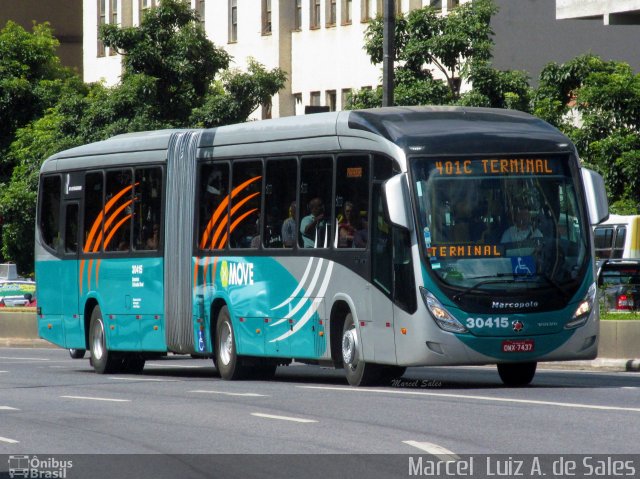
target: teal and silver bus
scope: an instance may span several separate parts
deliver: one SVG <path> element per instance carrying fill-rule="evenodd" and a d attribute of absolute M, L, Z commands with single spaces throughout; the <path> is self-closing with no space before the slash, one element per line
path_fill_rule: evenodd
<path fill-rule="evenodd" d="M 272 376 L 278 366 L 299 362 L 344 368 L 349 384 L 365 385 L 401 376 L 409 366 L 496 364 L 504 384 L 528 385 L 538 362 L 595 358 L 599 331 L 591 228 L 609 215 L 602 177 L 582 167 L 574 145 L 555 128 L 527 114 L 505 110 L 444 107 L 396 107 L 283 118 L 201 130 L 166 130 L 123 135 L 58 153 L 43 162 L 40 179 L 35 253 L 39 336 L 63 348 L 90 350 L 93 368 L 99 373 L 140 372 L 149 356 L 170 352 L 211 357 L 223 379 Z"/>

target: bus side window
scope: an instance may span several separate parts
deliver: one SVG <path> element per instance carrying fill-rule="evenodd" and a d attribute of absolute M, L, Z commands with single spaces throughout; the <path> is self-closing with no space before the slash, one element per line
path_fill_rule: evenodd
<path fill-rule="evenodd" d="M 104 189 L 103 174 L 100 170 L 96 172 L 88 172 L 85 176 L 84 194 L 83 249 L 84 253 L 99 252 L 101 249 L 102 237 L 103 201 L 103 195 Z"/>
<path fill-rule="evenodd" d="M 332 203 L 333 159 L 329 157 L 302 158 L 300 192 L 300 231 L 299 246 L 306 248 L 328 248 L 330 243 L 332 222 Z"/>
<path fill-rule="evenodd" d="M 296 208 L 297 159 L 268 159 L 266 165 L 265 192 L 265 220 L 262 227 L 262 240 L 264 248 L 290 248 L 294 246 L 297 237 Z"/>
<path fill-rule="evenodd" d="M 261 199 L 263 173 L 261 159 L 250 161 L 237 161 L 233 163 L 232 182 L 232 189 L 234 195 L 231 201 L 229 224 L 230 246 L 234 248 L 255 248 L 259 246 L 259 241 L 260 223 Z"/>
<path fill-rule="evenodd" d="M 133 208 L 132 205 L 132 171 L 129 169 L 113 170 L 107 172 L 105 208 L 104 227 L 104 237 L 103 242 L 105 251 L 129 251 L 131 241 L 131 220 Z"/>
<path fill-rule="evenodd" d="M 334 243 L 339 248 L 366 248 L 368 241 L 368 227 L 369 223 L 368 214 L 370 210 L 369 203 L 369 184 L 370 178 L 369 155 L 361 156 L 339 156 L 337 160 L 336 181 L 335 215 L 337 225 Z"/>
<path fill-rule="evenodd" d="M 226 247 L 228 220 L 227 222 L 229 186 L 229 165 L 223 162 L 212 164 L 201 164 L 199 172 L 198 233 L 197 239 L 199 248 L 203 250 L 218 250 Z"/>
<path fill-rule="evenodd" d="M 60 176 L 53 176 L 45 177 L 42 182 L 42 187 L 40 197 L 40 212 L 39 225 L 43 242 L 49 247 L 56 250 L 60 236 L 60 218 L 61 184 Z"/>
<path fill-rule="evenodd" d="M 133 228 L 134 250 L 156 250 L 160 249 L 162 238 L 162 232 L 161 209 L 162 200 L 161 196 L 163 191 L 162 182 L 162 170 L 159 166 L 149 168 L 137 168 L 135 172 L 135 179 L 133 193 Z"/>

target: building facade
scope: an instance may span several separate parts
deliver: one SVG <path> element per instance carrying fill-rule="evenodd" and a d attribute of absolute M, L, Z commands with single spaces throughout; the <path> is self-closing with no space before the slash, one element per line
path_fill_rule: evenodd
<path fill-rule="evenodd" d="M 556 0 L 556 19 L 589 19 L 596 18 L 601 19 L 605 25 L 640 25 L 640 0 Z"/>
<path fill-rule="evenodd" d="M 351 89 L 374 88 L 381 83 L 381 65 L 372 65 L 363 47 L 364 32 L 370 20 L 382 12 L 383 0 L 190 0 L 192 7 L 200 13 L 208 36 L 216 45 L 224 48 L 233 56 L 233 68 L 245 69 L 249 58 L 253 58 L 269 69 L 278 67 L 287 72 L 288 80 L 284 89 L 272 99 L 272 104 L 253 114 L 257 118 L 279 117 L 305 113 L 305 106 L 322 106 L 334 110 L 341 110 Z M 108 85 L 117 83 L 122 72 L 120 57 L 102 45 L 98 38 L 98 24 L 114 23 L 124 26 L 137 25 L 145 9 L 155 6 L 158 0 L 84 0 L 84 78 L 86 82 L 103 81 Z M 429 5 L 436 7 L 446 14 L 448 10 L 468 0 L 396 0 L 396 9 L 403 12 Z"/>

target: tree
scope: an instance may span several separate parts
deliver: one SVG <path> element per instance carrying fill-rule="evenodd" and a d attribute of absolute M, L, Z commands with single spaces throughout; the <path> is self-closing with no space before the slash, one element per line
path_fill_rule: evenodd
<path fill-rule="evenodd" d="M 14 139 L 16 131 L 42 115 L 46 109 L 54 105 L 65 89 L 81 88 L 81 84 L 70 70 L 62 66 L 55 52 L 59 44 L 48 24 L 35 25 L 31 33 L 10 20 L 0 32 L 0 185 L 9 181 L 14 164 L 6 158 L 5 151 Z"/>
<path fill-rule="evenodd" d="M 534 113 L 559 127 L 575 142 L 584 163 L 600 172 L 604 177 L 612 211 L 621 214 L 637 214 L 640 210 L 640 75 L 635 75 L 627 63 L 612 61 L 604 61 L 595 55 L 588 54 L 577 57 L 563 64 L 549 63 L 540 74 L 540 85 L 534 97 Z"/>
<path fill-rule="evenodd" d="M 492 0 L 475 0 L 456 7 L 444 17 L 432 7 L 413 10 L 406 17 L 400 14 L 396 23 L 395 38 L 398 64 L 395 69 L 396 82 L 394 95 L 396 103 L 406 105 L 431 104 L 460 104 L 472 106 L 512 107 L 527 110 L 529 103 L 528 77 L 522 72 L 501 72 L 491 67 L 493 43 L 490 19 L 498 10 Z M 370 23 L 365 33 L 365 49 L 374 64 L 382 63 L 383 47 L 383 19 L 379 17 Z M 380 106 L 381 92 L 360 91 L 352 95 L 350 107 L 365 107 Z M 471 83 L 472 91 L 461 94 L 463 80 Z"/>

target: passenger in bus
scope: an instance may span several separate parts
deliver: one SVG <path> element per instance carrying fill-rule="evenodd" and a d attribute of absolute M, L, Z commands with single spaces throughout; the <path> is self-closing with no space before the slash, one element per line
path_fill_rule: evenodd
<path fill-rule="evenodd" d="M 297 234 L 297 227 L 295 219 L 296 213 L 296 203 L 294 200 L 290 205 L 288 213 L 288 217 L 284 221 L 282 227 L 282 236 L 283 246 L 287 248 L 291 248 L 295 245 Z"/>
<path fill-rule="evenodd" d="M 367 230 L 366 223 L 361 219 L 359 208 L 354 205 L 351 201 L 346 201 L 343 210 L 343 218 L 338 225 L 338 247 L 343 248 L 349 248 L 351 247 L 362 248 L 366 247 L 367 241 Z"/>
<path fill-rule="evenodd" d="M 301 221 L 300 229 L 302 237 L 303 245 L 306 248 L 321 247 L 325 246 L 324 242 L 326 233 L 326 223 L 324 211 L 324 205 L 322 201 L 319 197 L 314 197 L 309 203 L 308 207 L 310 214 L 304 217 Z"/>
<path fill-rule="evenodd" d="M 152 233 L 149 237 L 146 242 L 146 249 L 153 250 L 154 250 L 158 249 L 159 243 L 159 226 L 158 224 L 154 224 L 152 229 Z"/>
<path fill-rule="evenodd" d="M 514 215 L 514 224 L 505 230 L 501 238 L 501 243 L 511 243 L 533 238 L 540 238 L 543 236 L 539 229 L 532 224 L 530 210 L 524 206 L 517 206 Z"/>

